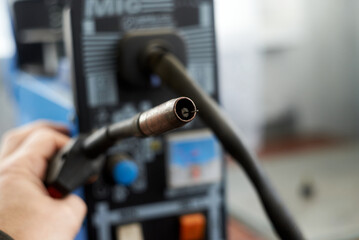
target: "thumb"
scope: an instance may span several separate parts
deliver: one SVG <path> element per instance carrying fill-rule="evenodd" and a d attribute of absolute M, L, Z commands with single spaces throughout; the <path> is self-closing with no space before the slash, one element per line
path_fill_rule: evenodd
<path fill-rule="evenodd" d="M 69 222 L 72 222 L 72 226 L 74 227 L 75 234 L 78 232 L 86 215 L 87 211 L 87 207 L 85 203 L 81 198 L 76 195 L 72 194 L 71 194 L 62 200 L 64 205 L 66 205 L 67 209 L 69 210 L 67 213 Z"/>

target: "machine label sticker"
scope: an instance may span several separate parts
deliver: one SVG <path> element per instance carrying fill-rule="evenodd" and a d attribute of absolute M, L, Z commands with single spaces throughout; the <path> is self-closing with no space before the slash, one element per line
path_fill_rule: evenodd
<path fill-rule="evenodd" d="M 85 15 L 87 18 L 91 18 L 95 17 L 99 18 L 104 17 L 109 17 L 117 15 L 128 14 L 136 14 L 140 12 L 141 12 L 143 6 L 140 0 L 87 0 L 86 2 L 85 11 Z"/>
<path fill-rule="evenodd" d="M 155 13 L 157 14 L 150 14 L 138 16 L 131 16 L 123 17 L 122 21 L 121 22 L 121 26 L 124 31 L 136 29 L 147 28 L 171 27 L 174 27 L 172 16 L 169 14 L 159 13 Z"/>

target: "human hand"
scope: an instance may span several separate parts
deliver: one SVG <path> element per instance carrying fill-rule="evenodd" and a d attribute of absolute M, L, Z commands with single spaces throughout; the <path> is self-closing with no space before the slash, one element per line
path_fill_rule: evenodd
<path fill-rule="evenodd" d="M 86 213 L 86 206 L 82 199 L 72 194 L 63 199 L 54 199 L 50 197 L 43 183 L 45 177 L 47 165 L 50 158 L 70 140 L 64 133 L 68 131 L 63 127 L 47 122 L 36 122 L 8 132 L 3 138 L 0 150 L 0 229 L 8 234 L 16 240 L 32 240 L 36 239 L 51 240 L 69 240 L 74 238 L 79 230 Z"/>

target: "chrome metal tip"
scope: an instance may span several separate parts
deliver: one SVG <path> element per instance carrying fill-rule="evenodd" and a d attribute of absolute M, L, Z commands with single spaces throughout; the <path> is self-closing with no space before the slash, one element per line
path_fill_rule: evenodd
<path fill-rule="evenodd" d="M 184 97 L 179 97 L 175 103 L 174 108 L 175 113 L 178 119 L 183 122 L 189 122 L 193 120 L 195 118 L 198 111 L 195 104 L 190 98 Z"/>

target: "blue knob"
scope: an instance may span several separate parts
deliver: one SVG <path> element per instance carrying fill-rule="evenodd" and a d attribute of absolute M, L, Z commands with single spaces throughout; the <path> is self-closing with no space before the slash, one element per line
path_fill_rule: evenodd
<path fill-rule="evenodd" d="M 133 161 L 128 160 L 124 160 L 118 162 L 114 164 L 112 171 L 113 178 L 116 183 L 119 184 L 123 185 L 128 186 L 135 182 L 138 176 L 139 172 L 138 167 Z"/>

